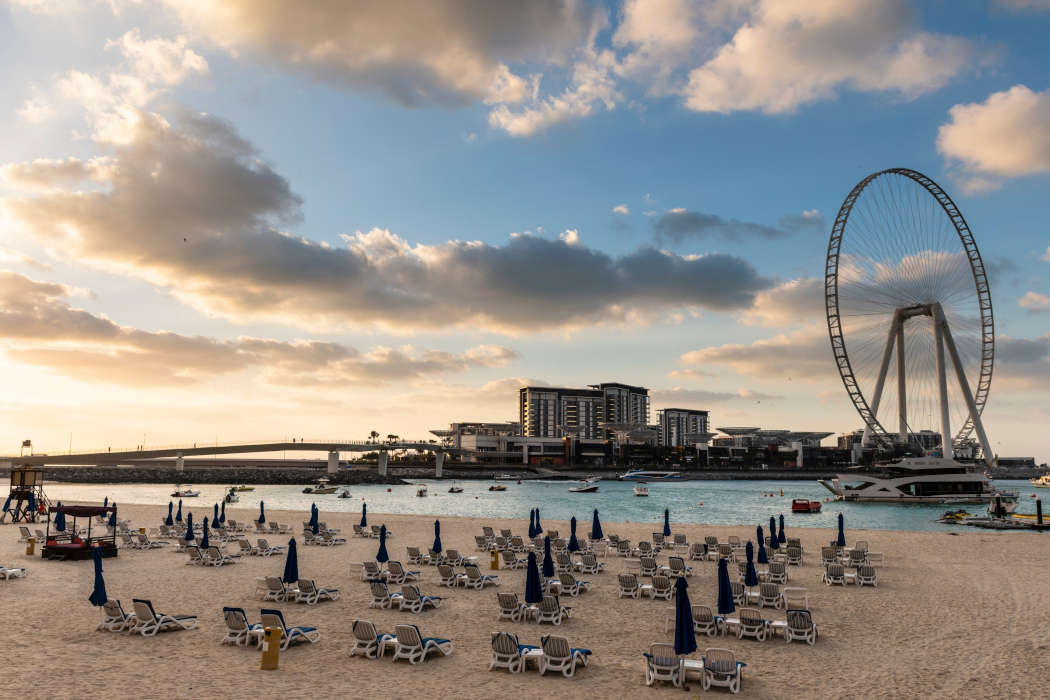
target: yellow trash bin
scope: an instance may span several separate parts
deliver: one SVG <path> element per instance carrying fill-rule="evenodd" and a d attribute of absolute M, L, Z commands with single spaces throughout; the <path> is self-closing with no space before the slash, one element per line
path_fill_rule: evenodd
<path fill-rule="evenodd" d="M 499 551 L 492 551 L 490 561 L 490 570 L 499 570 Z"/>
<path fill-rule="evenodd" d="M 30 556 L 34 555 L 35 551 L 36 537 L 31 537 L 27 539 L 26 555 Z"/>
<path fill-rule="evenodd" d="M 139 527 L 138 530 L 140 534 L 145 535 L 146 533 L 146 528 L 144 527 Z"/>
<path fill-rule="evenodd" d="M 278 628 L 267 627 L 264 631 L 262 650 L 261 670 L 278 670 L 279 655 L 282 635 L 282 630 Z"/>

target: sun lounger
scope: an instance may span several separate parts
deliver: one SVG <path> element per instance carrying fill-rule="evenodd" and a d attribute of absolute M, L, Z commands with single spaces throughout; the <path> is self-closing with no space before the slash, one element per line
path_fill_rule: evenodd
<path fill-rule="evenodd" d="M 22 543 L 28 542 L 28 541 L 33 535 L 27 527 L 23 526 L 19 526 L 20 536 L 19 542 Z"/>
<path fill-rule="evenodd" d="M 294 599 L 297 594 L 297 588 L 285 584 L 280 577 L 269 576 L 265 578 L 266 591 L 262 600 L 285 601 Z"/>
<path fill-rule="evenodd" d="M 655 575 L 652 580 L 652 584 L 649 590 L 649 594 L 652 599 L 660 598 L 666 600 L 671 600 L 674 595 L 674 589 L 670 577 L 663 575 Z"/>
<path fill-rule="evenodd" d="M 561 605 L 559 599 L 555 596 L 549 596 L 545 595 L 536 609 L 536 623 L 549 622 L 555 625 L 560 625 L 564 618 L 571 617 L 571 608 L 566 606 Z"/>
<path fill-rule="evenodd" d="M 347 540 L 345 538 L 337 537 L 331 532 L 326 530 L 320 533 L 321 538 L 319 544 L 325 546 L 332 546 L 346 544 Z"/>
<path fill-rule="evenodd" d="M 837 563 L 839 557 L 838 550 L 834 547 L 821 547 L 821 562 L 824 567 L 830 564 Z"/>
<path fill-rule="evenodd" d="M 516 555 L 513 551 L 505 550 L 499 553 L 503 563 L 503 569 L 512 569 L 525 568 L 527 561 L 526 559 L 517 559 Z"/>
<path fill-rule="evenodd" d="M 680 657 L 675 653 L 673 644 L 663 643 L 651 643 L 648 652 L 644 654 L 646 661 L 645 681 L 647 686 L 651 686 L 658 682 L 669 682 L 675 687 L 683 687 L 682 667 Z"/>
<path fill-rule="evenodd" d="M 295 597 L 296 602 L 304 602 L 309 605 L 313 605 L 322 600 L 338 600 L 340 596 L 339 590 L 335 588 L 330 588 L 318 587 L 313 579 L 298 579 L 298 590 Z"/>
<path fill-rule="evenodd" d="M 206 549 L 203 554 L 203 561 L 204 565 L 219 566 L 226 564 L 236 563 L 236 558 L 231 556 L 226 555 L 220 551 L 218 547 L 212 546 Z"/>
<path fill-rule="evenodd" d="M 418 580 L 420 572 L 415 570 L 411 571 L 405 570 L 399 561 L 391 560 L 387 562 L 387 578 L 388 582 L 398 584 Z"/>
<path fill-rule="evenodd" d="M 875 552 L 869 551 L 867 554 L 867 560 L 869 565 L 883 567 L 885 566 L 885 560 L 884 553 L 880 552 Z"/>
<path fill-rule="evenodd" d="M 688 551 L 690 546 L 684 533 L 677 533 L 673 535 L 673 541 L 672 545 L 675 550 L 679 552 Z"/>
<path fill-rule="evenodd" d="M 766 640 L 768 623 L 762 616 L 761 611 L 755 608 L 745 607 L 738 610 L 738 619 L 736 623 L 737 633 L 738 638 L 751 637 L 759 641 Z"/>
<path fill-rule="evenodd" d="M 706 546 L 702 543 L 696 542 L 691 545 L 689 549 L 689 561 L 702 561 L 707 559 L 707 555 Z"/>
<path fill-rule="evenodd" d="M 803 565 L 803 553 L 801 547 L 791 546 L 786 547 L 786 563 L 789 565 Z"/>
<path fill-rule="evenodd" d="M 280 610 L 270 609 L 261 609 L 261 622 L 264 628 L 278 628 L 282 630 L 281 650 L 286 649 L 292 642 L 305 641 L 316 644 L 320 639 L 320 632 L 313 626 L 302 626 L 288 627 Z"/>
<path fill-rule="evenodd" d="M 132 632 L 137 632 L 145 636 L 154 636 L 158 631 L 167 630 L 184 630 L 197 628 L 197 617 L 190 615 L 170 615 L 158 613 L 154 610 L 151 601 L 142 599 L 133 599 L 136 621 Z"/>
<path fill-rule="evenodd" d="M 627 597 L 639 598 L 641 592 L 637 577 L 634 573 L 618 574 L 619 598 Z"/>
<path fill-rule="evenodd" d="M 753 601 L 760 608 L 766 607 L 779 608 L 781 603 L 781 594 L 780 585 L 773 583 L 760 583 L 758 588 L 757 595 L 754 596 Z"/>
<path fill-rule="evenodd" d="M 102 611 L 103 619 L 97 629 L 118 632 L 128 630 L 134 627 L 137 621 L 134 614 L 127 614 L 123 609 L 119 600 L 109 599 L 102 607 Z"/>
<path fill-rule="evenodd" d="M 408 659 L 411 664 L 417 664 L 426 660 L 432 651 L 438 651 L 445 657 L 453 652 L 453 646 L 450 640 L 442 638 L 422 637 L 417 626 L 413 625 L 396 625 L 394 640 L 385 640 L 380 643 L 380 654 L 384 653 L 382 648 L 393 643 L 394 649 L 393 661 L 403 658 Z"/>
<path fill-rule="evenodd" d="M 237 542 L 241 555 L 257 555 L 259 552 L 259 550 L 251 545 L 246 539 L 238 539 Z"/>
<path fill-rule="evenodd" d="M 873 587 L 877 587 L 877 578 L 876 569 L 869 565 L 862 565 L 857 568 L 856 573 L 856 584 L 859 586 L 869 585 Z"/>
<path fill-rule="evenodd" d="M 769 582 L 778 583 L 787 583 L 788 580 L 787 567 L 785 563 L 781 561 L 773 561 L 769 563 L 768 576 Z"/>
<path fill-rule="evenodd" d="M 574 571 L 574 566 L 568 553 L 564 552 L 560 552 L 554 555 L 554 560 L 556 573 L 569 572 Z"/>
<path fill-rule="evenodd" d="M 562 573 L 558 576 L 561 586 L 561 593 L 566 594 L 570 596 L 575 597 L 588 590 L 590 583 L 589 581 L 578 581 L 572 573 Z"/>
<path fill-rule="evenodd" d="M 845 570 L 842 564 L 833 563 L 826 566 L 821 580 L 828 586 L 835 585 L 846 585 L 846 577 Z"/>
<path fill-rule="evenodd" d="M 800 587 L 790 587 L 782 589 L 780 604 L 777 606 L 785 609 L 809 609 L 807 589 Z"/>
<path fill-rule="evenodd" d="M 633 552 L 629 540 L 620 540 L 617 544 L 616 555 L 623 557 L 629 557 L 633 555 Z"/>
<path fill-rule="evenodd" d="M 203 556 L 199 547 L 192 545 L 186 546 L 186 551 L 188 551 L 189 557 L 187 564 L 190 565 L 199 565 L 203 566 L 205 563 Z"/>
<path fill-rule="evenodd" d="M 390 593 L 386 583 L 379 580 L 373 580 L 370 585 L 372 600 L 368 607 L 373 608 L 390 609 L 395 602 L 399 602 L 401 597 L 401 593 Z"/>
<path fill-rule="evenodd" d="M 579 573 L 588 574 L 596 574 L 601 573 L 605 566 L 604 563 L 598 562 L 595 554 L 588 553 L 582 556 L 580 562 L 575 564 L 575 568 Z"/>
<path fill-rule="evenodd" d="M 694 625 L 694 632 L 698 634 L 706 634 L 712 637 L 716 635 L 719 631 L 721 617 L 715 615 L 713 610 L 710 606 L 702 605 L 693 605 L 692 610 Z"/>
<path fill-rule="evenodd" d="M 477 565 L 467 565 L 465 568 L 467 578 L 463 583 L 464 587 L 480 590 L 486 585 L 490 584 L 500 586 L 500 577 L 497 575 L 482 575 Z"/>
<path fill-rule="evenodd" d="M 669 572 L 672 577 L 682 577 L 680 576 L 691 577 L 693 574 L 693 568 L 685 564 L 685 560 L 680 557 L 669 557 Z"/>
<path fill-rule="evenodd" d="M 271 546 L 266 539 L 259 538 L 257 541 L 257 554 L 261 556 L 270 556 L 283 553 L 285 549 L 284 545 Z"/>
<path fill-rule="evenodd" d="M 242 646 L 247 646 L 253 643 L 256 647 L 261 646 L 264 632 L 262 625 L 258 623 L 253 624 L 249 622 L 243 609 L 238 607 L 223 607 L 223 614 L 226 627 L 226 634 L 221 643 Z"/>
<path fill-rule="evenodd" d="M 735 551 L 731 544 L 721 543 L 717 545 L 717 558 L 722 559 L 727 559 L 730 563 L 734 563 L 736 559 Z"/>
<path fill-rule="evenodd" d="M 566 677 L 572 677 L 575 673 L 577 665 L 586 666 L 592 652 L 588 649 L 570 647 L 567 639 L 561 636 L 549 635 L 541 638 L 541 646 L 543 653 L 539 660 L 539 672 L 542 676 L 548 671 L 559 671 Z"/>
<path fill-rule="evenodd" d="M 399 601 L 399 610 L 403 611 L 407 610 L 414 613 L 421 613 L 428 607 L 437 608 L 442 600 L 441 597 L 421 594 L 418 587 L 414 585 L 403 585 L 401 589 L 401 597 Z"/>
<path fill-rule="evenodd" d="M 424 565 L 430 563 L 430 557 L 427 555 L 422 553 L 418 547 L 406 547 L 406 557 L 410 564 L 417 565 Z"/>
<path fill-rule="evenodd" d="M 656 575 L 658 568 L 657 563 L 655 558 L 651 556 L 643 556 L 639 558 L 640 572 L 640 576 L 652 576 Z"/>
<path fill-rule="evenodd" d="M 815 644 L 817 637 L 817 626 L 812 620 L 811 614 L 808 610 L 794 609 L 788 609 L 786 615 L 786 625 L 783 627 L 786 644 L 794 640 L 801 640 L 806 642 L 811 645 Z"/>
<path fill-rule="evenodd" d="M 489 671 L 498 668 L 506 668 L 512 673 L 519 673 L 524 670 L 526 655 L 539 649 L 536 645 L 519 644 L 517 636 L 506 632 L 492 633 L 491 639 L 492 655 L 490 662 Z"/>
<path fill-rule="evenodd" d="M 509 619 L 514 622 L 518 622 L 525 618 L 528 614 L 528 608 L 525 604 L 520 602 L 516 593 L 497 593 L 497 598 L 499 609 L 499 614 L 497 619 Z"/>
<path fill-rule="evenodd" d="M 490 549 L 490 541 L 483 536 L 474 536 L 475 541 L 476 551 L 483 552 L 488 552 Z"/>
<path fill-rule="evenodd" d="M 705 651 L 702 661 L 703 665 L 702 686 L 705 691 L 710 689 L 712 685 L 729 688 L 730 692 L 736 695 L 741 689 L 742 669 L 747 664 L 735 660 L 735 656 L 731 650 L 716 648 L 710 648 Z"/>
<path fill-rule="evenodd" d="M 355 643 L 349 654 L 354 656 L 359 654 L 371 659 L 380 656 L 382 642 L 394 639 L 392 634 L 377 633 L 375 626 L 372 622 L 364 620 L 354 620 L 352 627 Z"/>

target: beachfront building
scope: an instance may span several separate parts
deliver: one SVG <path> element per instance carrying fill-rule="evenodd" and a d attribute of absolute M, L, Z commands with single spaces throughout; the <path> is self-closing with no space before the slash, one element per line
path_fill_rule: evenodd
<path fill-rule="evenodd" d="M 649 402 L 648 389 L 619 383 L 604 383 L 581 388 L 525 386 L 519 390 L 519 419 L 524 437 L 561 438 L 569 436 L 583 440 L 614 439 L 614 431 L 604 428 L 603 424 L 635 424 L 641 427 L 647 426 L 649 421 Z"/>
<path fill-rule="evenodd" d="M 663 447 L 689 447 L 701 442 L 707 442 L 701 437 L 709 431 L 709 412 L 705 410 L 678 408 L 666 408 L 657 411 L 658 420 L 657 428 L 659 436 L 659 445 Z"/>

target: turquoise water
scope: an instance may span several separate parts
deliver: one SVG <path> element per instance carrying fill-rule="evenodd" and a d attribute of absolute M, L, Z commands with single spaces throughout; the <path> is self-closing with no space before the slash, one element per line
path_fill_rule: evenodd
<path fill-rule="evenodd" d="M 308 511 L 312 502 L 323 512 L 359 512 L 363 500 L 371 512 L 480 517 L 519 517 L 527 521 L 530 508 L 539 507 L 543 519 L 566 520 L 575 515 L 582 526 L 590 521 L 593 508 L 598 508 L 602 521 L 660 522 L 666 507 L 675 522 L 732 525 L 747 523 L 768 525 L 770 515 L 784 514 L 786 527 L 837 527 L 837 513 L 843 512 L 848 527 L 869 529 L 922 530 L 966 529 L 934 522 L 948 507 L 941 505 L 892 505 L 826 502 L 820 514 L 794 514 L 790 512 L 791 498 L 823 499 L 831 494 L 815 482 L 751 481 L 709 481 L 649 482 L 649 498 L 634 497 L 630 482 L 603 481 L 597 494 L 569 494 L 570 483 L 549 481 L 506 482 L 506 492 L 488 492 L 489 481 L 463 481 L 463 494 L 448 494 L 449 481 L 425 481 L 430 495 L 424 499 L 416 496 L 416 485 L 386 486 L 362 485 L 350 487 L 352 499 L 340 499 L 335 495 L 303 495 L 301 486 L 256 485 L 254 491 L 241 493 L 238 508 L 256 507 L 261 499 L 269 509 Z M 50 499 L 71 502 L 100 502 L 107 496 L 118 503 L 157 504 L 159 517 L 164 514 L 173 488 L 169 485 L 127 484 L 107 485 L 51 483 L 45 488 Z M 201 497 L 184 500 L 184 510 L 193 509 L 196 519 L 211 514 L 212 504 L 220 501 L 228 486 L 200 485 Z M 1035 512 L 1034 488 L 1026 481 L 996 481 L 997 488 L 1020 492 L 1019 512 Z M 983 506 L 968 506 L 970 513 L 983 513 Z"/>

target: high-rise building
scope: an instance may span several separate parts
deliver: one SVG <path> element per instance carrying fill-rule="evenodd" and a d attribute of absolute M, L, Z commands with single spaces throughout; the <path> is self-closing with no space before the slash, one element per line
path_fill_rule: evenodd
<path fill-rule="evenodd" d="M 545 387 L 522 387 L 519 391 L 519 420 L 522 426 L 522 435 L 530 437 L 560 437 L 571 436 L 583 439 L 608 439 L 614 436 L 613 431 L 601 428 L 602 423 L 635 424 L 644 429 L 649 420 L 649 397 L 647 388 L 617 383 L 605 383 L 583 388 Z"/>
<path fill-rule="evenodd" d="M 658 411 L 658 419 L 660 440 L 659 445 L 666 447 L 673 447 L 690 446 L 697 442 L 695 435 L 709 432 L 709 411 L 703 410 L 676 408 L 666 408 Z"/>
<path fill-rule="evenodd" d="M 596 385 L 590 385 L 592 389 L 596 389 L 602 392 L 604 401 L 604 415 L 602 420 L 607 423 L 616 424 L 635 424 L 644 429 L 649 423 L 650 402 L 647 388 L 617 383 L 603 383 Z"/>

